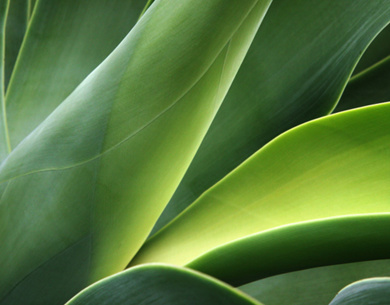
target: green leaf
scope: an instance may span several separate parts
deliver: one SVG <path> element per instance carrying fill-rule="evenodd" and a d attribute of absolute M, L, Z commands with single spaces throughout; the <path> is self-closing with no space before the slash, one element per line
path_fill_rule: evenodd
<path fill-rule="evenodd" d="M 146 0 L 134 0 L 130 1 L 116 0 L 105 0 L 85 1 L 71 0 L 63 1 L 39 0 L 29 27 L 6 97 L 8 124 L 11 142 L 13 148 L 48 116 L 79 84 L 87 75 L 101 63 L 120 42 L 131 29 L 136 22 Z"/>
<path fill-rule="evenodd" d="M 166 265 L 157 265 L 152 264 L 133 268 L 100 281 L 84 290 L 77 295 L 65 305 L 105 305 L 137 305 L 141 304 L 160 305 L 172 304 L 179 305 L 197 305 L 201 304 L 230 305 L 244 305 L 255 304 L 259 305 L 261 304 L 225 284 L 205 275 L 187 269 Z"/>
<path fill-rule="evenodd" d="M 339 294 L 333 299 L 330 305 L 368 305 L 366 304 L 375 305 L 388 305 L 390 298 L 390 276 L 385 278 L 375 278 L 362 280 L 354 283 L 341 290 Z"/>
<path fill-rule="evenodd" d="M 206 2 L 173 0 L 155 2 L 111 55 L 95 70 L 78 87 L 48 118 L 15 148 L 0 168 L 1 193 L 0 214 L 2 249 L 0 253 L 0 268 L 3 273 L 0 284 L 3 305 L 25 296 L 30 301 L 51 298 L 51 304 L 60 304 L 76 290 L 106 276 L 122 270 L 145 240 L 156 220 L 176 188 L 207 130 L 242 60 L 268 5 L 268 1 L 247 0 L 238 2 L 234 0 L 215 0 Z M 82 263 L 86 265 L 87 272 L 81 276 L 83 284 L 69 283 L 73 277 L 70 270 L 75 269 Z M 70 261 L 65 274 L 58 275 L 57 261 Z M 58 294 L 59 287 L 66 287 Z"/>
<path fill-rule="evenodd" d="M 28 19 L 30 20 L 32 16 L 33 12 L 35 8 L 35 6 L 38 0 L 28 0 Z"/>
<path fill-rule="evenodd" d="M 5 109 L 4 88 L 4 73 L 5 43 L 5 31 L 6 17 L 9 5 L 9 0 L 2 0 L 0 3 L 0 64 L 0 165 L 3 160 L 8 155 L 9 151 L 9 143 L 7 127 L 6 113 Z"/>
<path fill-rule="evenodd" d="M 390 89 L 388 85 L 390 81 L 390 56 L 378 63 L 378 64 L 352 78 L 345 90 L 335 110 L 337 112 L 372 104 L 390 101 Z"/>
<path fill-rule="evenodd" d="M 4 83 L 5 90 L 6 89 L 14 67 L 24 35 L 26 31 L 28 23 L 29 7 L 29 0 L 10 0 L 9 3 L 9 7 L 6 20 L 5 51 Z"/>
<path fill-rule="evenodd" d="M 307 0 L 298 0 L 290 1 L 274 0 L 240 70 L 226 98 L 197 154 L 177 191 L 155 227 L 155 232 L 175 217 L 210 187 L 221 179 L 253 153 L 279 134 L 297 125 L 330 112 L 337 102 L 360 56 L 374 37 L 390 20 L 390 7 L 388 1 L 369 1 L 363 0 L 345 1 L 323 0 L 319 1 Z"/>
<path fill-rule="evenodd" d="M 387 25 L 375 38 L 364 53 L 354 71 L 355 75 L 359 74 L 370 68 L 384 59 L 390 55 L 390 26 Z"/>
<path fill-rule="evenodd" d="M 312 121 L 290 130 L 269 143 L 217 184 L 206 192 L 183 213 L 146 243 L 134 259 L 132 265 L 147 262 L 166 262 L 183 265 L 209 250 L 230 241 L 255 233 L 292 223 L 343 215 L 388 212 L 390 208 L 390 197 L 389 180 L 390 164 L 388 154 L 388 143 L 390 139 L 390 103 L 377 105 L 345 112 Z"/>
<path fill-rule="evenodd" d="M 388 230 L 390 223 L 390 213 L 388 214 L 376 214 L 340 217 L 299 223 L 280 227 L 249 236 L 226 244 L 216 248 L 195 259 L 186 266 L 217 278 L 234 286 L 242 285 L 255 280 L 274 275 L 308 268 L 367 260 L 389 258 L 390 244 L 390 236 Z"/>
<path fill-rule="evenodd" d="M 239 289 L 257 299 L 267 305 L 328 305 L 338 291 L 350 283 L 367 277 L 390 276 L 390 260 L 379 260 L 377 261 L 370 261 L 329 266 L 298 271 L 279 275 L 256 281 L 246 285 L 238 287 Z"/>

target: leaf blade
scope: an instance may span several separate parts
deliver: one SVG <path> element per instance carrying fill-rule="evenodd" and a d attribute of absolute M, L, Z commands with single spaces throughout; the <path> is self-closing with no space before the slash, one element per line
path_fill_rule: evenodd
<path fill-rule="evenodd" d="M 101 281 L 86 289 L 66 303 L 67 305 L 90 304 L 125 304 L 129 305 L 134 304 L 192 304 L 218 304 L 245 305 L 254 304 L 261 305 L 259 303 L 223 283 L 209 277 L 193 271 L 189 269 L 180 268 L 166 265 L 146 265 L 139 267 L 130 269 Z"/>

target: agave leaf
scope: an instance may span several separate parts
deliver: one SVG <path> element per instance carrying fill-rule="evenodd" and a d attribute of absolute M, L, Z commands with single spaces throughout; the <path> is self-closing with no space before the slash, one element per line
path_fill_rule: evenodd
<path fill-rule="evenodd" d="M 238 287 L 239 289 L 261 301 L 268 305 L 328 305 L 338 291 L 350 283 L 367 277 L 390 276 L 390 260 L 379 260 L 377 261 L 370 261 L 329 266 L 298 271 L 279 275 L 256 281 L 246 285 Z"/>
<path fill-rule="evenodd" d="M 30 20 L 32 16 L 32 14 L 35 8 L 35 6 L 37 2 L 37 0 L 28 0 L 28 19 Z"/>
<path fill-rule="evenodd" d="M 388 305 L 390 298 L 390 277 L 384 277 L 382 278 L 374 278 L 362 280 L 354 283 L 344 288 L 332 301 L 329 305 L 368 305 L 366 304 L 375 305 Z"/>
<path fill-rule="evenodd" d="M 194 155 L 238 68 L 268 6 L 268 1 L 247 0 L 238 2 L 234 0 L 215 0 L 206 2 L 173 0 L 155 2 L 114 52 L 36 129 L 14 149 L 0 168 L 1 193 L 0 214 L 2 248 L 0 262 L 3 273 L 0 285 L 3 304 L 13 304 L 15 299 L 41 300 L 43 294 L 51 294 L 51 304 L 59 304 L 86 285 L 123 269 L 146 238 L 159 215 L 173 193 Z M 85 270 L 80 277 L 81 284 L 72 282 L 74 272 L 82 263 Z M 59 272 L 59 263 L 65 272 Z M 67 287 L 59 294 L 60 287 Z"/>
<path fill-rule="evenodd" d="M 290 128 L 307 121 L 329 113 L 335 106 L 359 58 L 367 46 L 375 36 L 390 20 L 390 6 L 388 1 L 345 1 L 323 0 L 319 1 L 305 0 L 291 1 L 275 0 L 272 4 L 240 70 L 230 90 L 207 135 L 181 184 L 155 227 L 155 232 L 175 217 L 210 187 L 221 179 L 257 150 L 276 136 Z"/>
<path fill-rule="evenodd" d="M 4 39 L 5 31 L 6 17 L 9 5 L 9 1 L 8 0 L 4 1 L 0 1 L 0 59 L 1 57 L 0 64 L 0 108 L 0 164 L 3 159 L 8 155 L 9 151 L 9 142 L 8 138 L 7 125 L 5 113 L 4 86 L 4 59 L 5 55 L 4 44 L 5 43 Z M 0 188 L 1 191 L 1 185 Z"/>
<path fill-rule="evenodd" d="M 6 97 L 8 124 L 11 142 L 13 148 L 36 127 L 64 100 L 89 73 L 101 63 L 120 42 L 131 29 L 136 22 L 141 11 L 145 4 L 146 0 L 135 0 L 131 1 L 113 0 L 80 1 L 76 0 L 62 1 L 40 0 L 30 24 Z"/>
<path fill-rule="evenodd" d="M 133 268 L 117 274 L 100 281 L 84 290 L 69 301 L 66 305 L 105 305 L 137 305 L 141 304 L 160 305 L 172 304 L 179 305 L 197 305 L 201 304 L 230 305 L 261 305 L 259 303 L 231 287 L 206 275 L 188 269 L 165 265 L 152 264 Z"/>
<path fill-rule="evenodd" d="M 29 7 L 29 0 L 11 0 L 9 3 L 9 7 L 6 20 L 5 51 L 4 81 L 4 86 L 6 90 L 13 69 L 16 61 L 23 38 L 27 28 L 28 23 Z"/>
<path fill-rule="evenodd" d="M 291 223 L 343 215 L 388 212 L 390 208 L 390 191 L 388 187 L 390 167 L 388 152 L 388 141 L 390 141 L 390 103 L 386 103 L 345 112 L 312 121 L 288 131 L 268 144 L 204 194 L 183 213 L 146 243 L 137 255 L 132 264 L 148 262 L 167 262 L 177 264 L 185 264 L 207 251 L 235 239 L 266 230 Z"/>
<path fill-rule="evenodd" d="M 346 88 L 335 110 L 337 112 L 367 105 L 390 101 L 390 90 L 389 86 L 390 76 L 390 56 L 369 69 L 353 77 Z"/>
<path fill-rule="evenodd" d="M 390 26 L 387 25 L 375 38 L 370 45 L 363 55 L 355 69 L 354 72 L 355 75 L 359 74 L 370 68 L 384 59 L 390 55 Z"/>
<path fill-rule="evenodd" d="M 240 285 L 269 276 L 314 267 L 367 260 L 389 258 L 390 240 L 388 229 L 390 222 L 390 214 L 372 214 L 364 215 L 341 217 L 305 222 L 281 227 L 243 238 L 218 247 L 208 252 L 186 265 L 188 267 L 210 275 L 235 286 Z"/>

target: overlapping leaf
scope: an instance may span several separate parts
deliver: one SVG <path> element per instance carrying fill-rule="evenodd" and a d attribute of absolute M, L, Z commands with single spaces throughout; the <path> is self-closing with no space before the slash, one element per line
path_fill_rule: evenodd
<path fill-rule="evenodd" d="M 390 260 L 378 260 L 374 261 L 370 261 L 329 266 L 298 271 L 279 275 L 256 281 L 238 288 L 267 305 L 328 305 L 337 293 L 345 286 L 353 282 L 364 278 L 390 276 Z"/>
<path fill-rule="evenodd" d="M 228 95 L 225 100 L 188 171 L 181 184 L 160 219 L 154 231 L 155 232 L 182 211 L 206 190 L 222 178 L 257 150 L 276 136 L 290 128 L 330 112 L 337 102 L 360 56 L 371 41 L 390 20 L 390 7 L 388 1 L 337 1 L 329 0 L 323 1 L 301 0 L 297 1 L 275 0 L 272 4 Z"/>
<path fill-rule="evenodd" d="M 368 305 L 366 304 L 375 305 L 385 305 L 389 304 L 390 296 L 390 277 L 385 277 L 381 278 L 375 278 L 362 280 L 352 284 L 343 289 L 332 301 L 329 305 Z"/>
<path fill-rule="evenodd" d="M 63 1 L 40 0 L 28 30 L 28 34 L 24 42 L 7 94 L 7 108 L 8 124 L 11 142 L 13 148 L 48 116 L 79 84 L 83 79 L 107 57 L 131 29 L 136 22 L 145 4 L 145 0 L 134 0 L 130 1 L 114 0 L 79 1 L 75 0 Z"/>
<path fill-rule="evenodd" d="M 212 278 L 189 269 L 179 268 L 167 265 L 145 265 L 140 267 L 136 267 L 110 277 L 99 282 L 86 289 L 69 301 L 66 305 L 101 305 L 105 304 L 110 305 L 137 305 L 141 304 L 160 305 L 172 304 L 179 305 L 198 305 L 202 304 L 225 305 L 261 305 L 259 303 L 236 290 Z"/>
<path fill-rule="evenodd" d="M 387 231 L 390 224 L 390 213 L 376 214 L 341 217 L 299 223 L 281 227 L 250 236 L 218 247 L 190 262 L 187 266 L 213 276 L 235 286 L 240 285 L 269 276 L 308 268 L 367 260 L 390 258 L 389 254 L 390 236 Z"/>
<path fill-rule="evenodd" d="M 337 112 L 363 106 L 390 101 L 390 90 L 389 86 L 390 80 L 390 53 L 389 56 L 371 68 L 352 78 L 345 90 L 335 110 Z"/>
<path fill-rule="evenodd" d="M 212 188 L 206 192 L 182 214 L 145 244 L 134 260 L 133 264 L 148 262 L 168 262 L 176 264 L 185 264 L 207 251 L 235 239 L 287 224 L 342 215 L 390 212 L 390 195 L 388 186 L 390 168 L 388 143 L 390 139 L 390 102 L 332 115 L 304 124 L 287 132 L 268 144 Z"/>
<path fill-rule="evenodd" d="M 89 75 L 55 111 L 12 151 L 0 168 L 1 194 L 0 213 L 2 249 L 0 253 L 1 277 L 1 305 L 48 300 L 53 304 L 59 304 L 88 284 L 122 269 L 144 241 L 161 211 L 173 193 L 195 153 L 239 66 L 268 6 L 270 1 L 245 0 L 241 1 L 212 0 L 201 4 L 197 1 L 174 1 L 156 1 L 112 54 Z M 16 75 L 9 86 L 16 86 Z M 78 275 L 74 282 L 75 270 Z"/>

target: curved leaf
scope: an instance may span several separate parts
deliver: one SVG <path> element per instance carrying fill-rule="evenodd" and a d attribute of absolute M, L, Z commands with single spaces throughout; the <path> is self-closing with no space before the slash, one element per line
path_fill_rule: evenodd
<path fill-rule="evenodd" d="M 268 6 L 268 1 L 247 0 L 238 2 L 234 0 L 215 0 L 206 2 L 173 0 L 155 2 L 119 46 L 46 120 L 15 148 L 0 168 L 1 193 L 0 214 L 2 249 L 0 256 L 2 305 L 25 296 L 30 302 L 51 297 L 51 304 L 60 304 L 75 291 L 103 277 L 122 270 L 146 238 L 157 218 L 173 193 L 193 157 L 233 78 Z M 70 282 L 72 271 L 82 262 L 87 270 L 81 277 L 82 284 Z M 57 261 L 68 261 L 67 272 L 59 274 Z M 67 287 L 58 294 L 59 287 Z"/>
<path fill-rule="evenodd" d="M 345 90 L 335 110 L 337 112 L 363 106 L 390 101 L 390 89 L 388 85 L 390 81 L 390 56 L 379 63 L 378 64 L 362 73 L 352 78 Z"/>
<path fill-rule="evenodd" d="M 333 299 L 330 305 L 368 305 L 366 304 L 375 305 L 385 305 L 389 304 L 390 296 L 390 276 L 385 278 L 375 278 L 362 280 L 352 284 L 341 290 L 339 294 Z"/>
<path fill-rule="evenodd" d="M 105 305 L 137 305 L 141 304 L 160 305 L 172 304 L 179 305 L 197 305 L 202 304 L 239 305 L 260 304 L 234 289 L 212 278 L 190 270 L 167 265 L 156 265 L 152 264 L 133 268 L 105 279 L 89 287 L 81 292 L 69 301 L 66 305 Z"/>
<path fill-rule="evenodd" d="M 36 127 L 79 85 L 82 80 L 106 58 L 132 28 L 147 0 L 133 0 L 129 1 L 115 0 L 106 0 L 84 1 L 72 0 L 62 1 L 40 0 L 31 21 L 7 93 L 6 101 L 9 130 L 11 142 L 13 148 Z"/>
<path fill-rule="evenodd" d="M 172 222 L 147 242 L 136 256 L 132 264 L 148 262 L 168 262 L 176 264 L 186 264 L 203 253 L 232 240 L 262 231 L 291 223 L 343 215 L 386 212 L 390 212 L 390 191 L 388 187 L 390 176 L 390 161 L 388 151 L 388 143 L 390 139 L 390 102 L 333 115 L 304 124 L 285 133 L 264 147 L 230 174 L 206 192 L 192 205 Z"/>
<path fill-rule="evenodd" d="M 336 104 L 360 56 L 374 37 L 390 20 L 390 6 L 388 1 L 369 1 L 363 0 L 345 1 L 323 0 L 319 1 L 305 0 L 286 1 L 282 0 L 274 0 L 240 70 L 224 102 L 183 180 L 154 229 L 155 232 L 170 221 L 194 201 L 205 191 L 222 178 L 252 154 L 276 136 L 290 128 L 330 112 Z"/>
<path fill-rule="evenodd" d="M 4 47 L 5 43 L 5 31 L 6 17 L 9 5 L 9 0 L 0 1 L 0 164 L 5 158 L 9 152 L 9 143 L 7 125 L 5 106 L 4 93 L 4 65 L 5 51 Z"/>
<path fill-rule="evenodd" d="M 360 73 L 365 72 L 363 71 L 370 68 L 384 59 L 390 55 L 390 26 L 388 25 L 377 35 L 363 55 L 359 62 L 354 71 L 355 76 Z"/>
<path fill-rule="evenodd" d="M 250 236 L 225 244 L 210 251 L 190 262 L 186 266 L 217 278 L 234 286 L 240 285 L 269 276 L 299 270 L 322 266 L 360 261 L 389 258 L 390 242 L 390 236 L 388 230 L 390 223 L 390 213 L 388 214 L 378 214 L 340 217 L 300 223 L 281 227 Z"/>
<path fill-rule="evenodd" d="M 329 266 L 298 271 L 274 276 L 253 282 L 249 284 L 239 287 L 239 289 L 261 301 L 268 305 L 328 305 L 337 293 L 344 287 L 350 283 L 367 277 L 390 276 L 390 260 L 379 260 L 375 261 L 370 261 Z"/>

